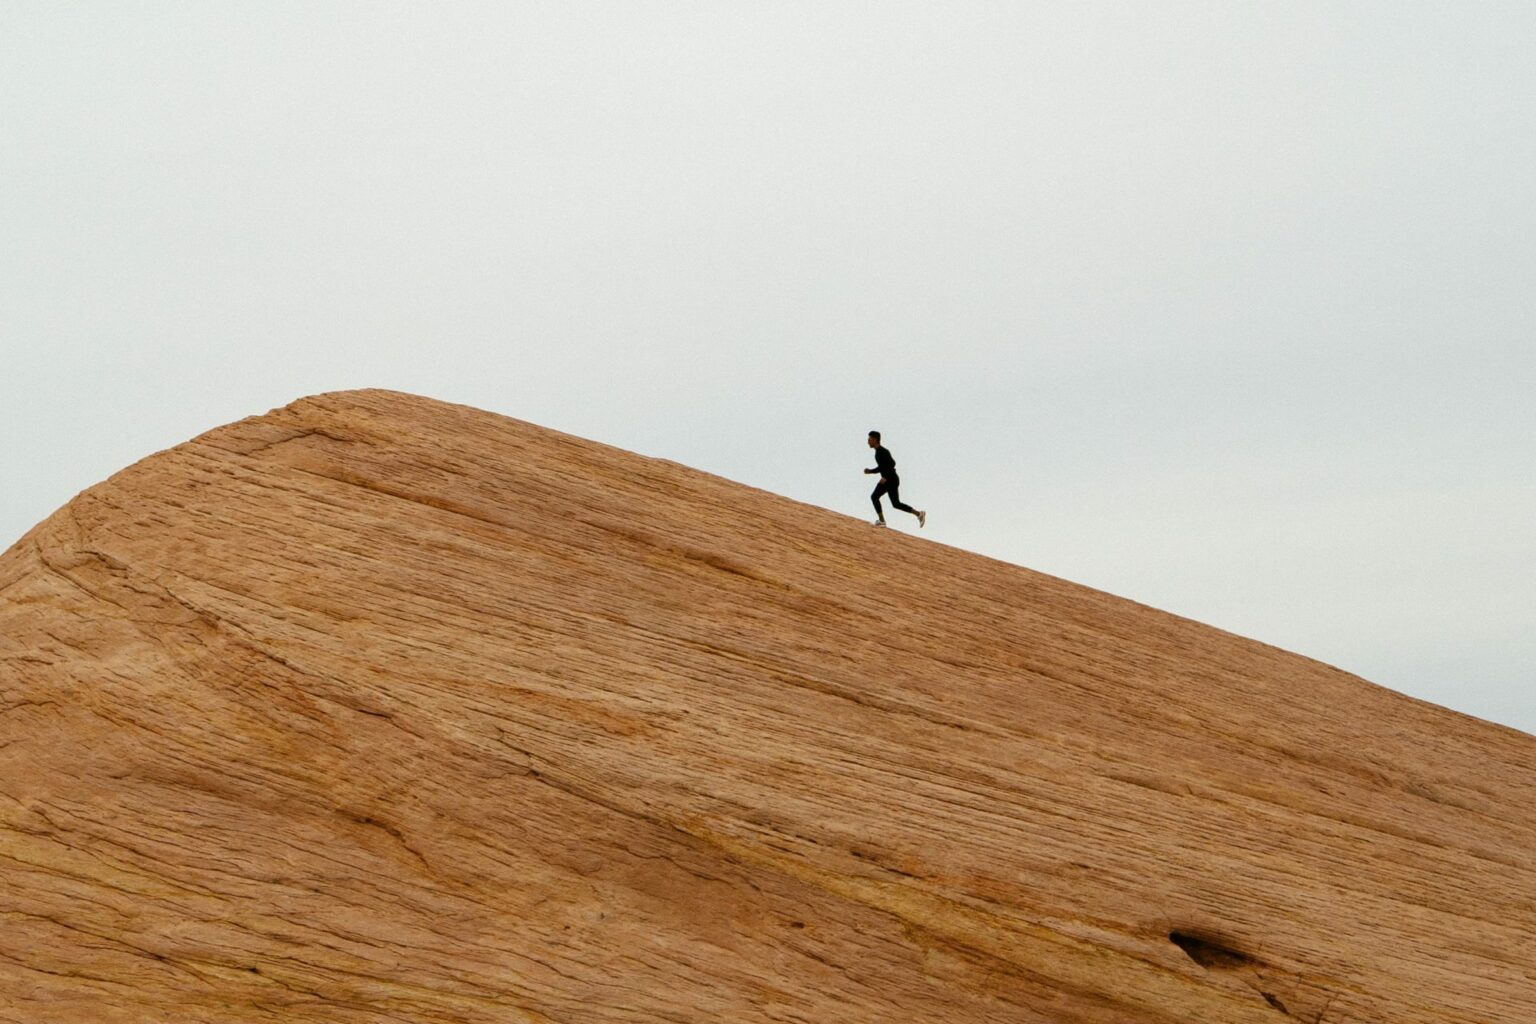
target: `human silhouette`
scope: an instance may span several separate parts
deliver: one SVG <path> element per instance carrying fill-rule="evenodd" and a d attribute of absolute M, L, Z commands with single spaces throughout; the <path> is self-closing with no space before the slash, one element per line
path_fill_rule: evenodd
<path fill-rule="evenodd" d="M 875 450 L 876 467 L 864 470 L 865 474 L 879 474 L 881 479 L 870 497 L 877 514 L 876 527 L 886 527 L 886 523 L 880 498 L 888 493 L 893 508 L 909 513 L 917 517 L 921 529 L 926 524 L 926 513 L 901 502 L 899 496 L 900 479 L 896 471 L 896 463 L 890 452 L 881 445 L 881 435 L 879 431 L 869 431 L 867 445 Z"/>

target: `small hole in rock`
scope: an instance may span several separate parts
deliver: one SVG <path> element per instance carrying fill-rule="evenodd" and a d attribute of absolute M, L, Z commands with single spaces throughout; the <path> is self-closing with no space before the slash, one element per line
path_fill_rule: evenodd
<path fill-rule="evenodd" d="M 1196 963 L 1208 969 L 1228 970 L 1254 964 L 1257 960 L 1247 954 L 1232 948 L 1221 940 L 1179 931 L 1172 931 L 1168 938 Z"/>

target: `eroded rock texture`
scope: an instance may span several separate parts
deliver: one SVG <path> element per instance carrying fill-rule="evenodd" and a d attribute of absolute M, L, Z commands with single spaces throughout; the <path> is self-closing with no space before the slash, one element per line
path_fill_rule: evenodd
<path fill-rule="evenodd" d="M 80 496 L 0 558 L 0 1022 L 667 1022 L 1235 1024 L 1530 1023 L 1536 1011 L 1536 739 L 1397 695 L 1317 663 L 1093 591 L 702 474 L 463 407 L 376 390 L 316 396 L 151 457 Z"/>

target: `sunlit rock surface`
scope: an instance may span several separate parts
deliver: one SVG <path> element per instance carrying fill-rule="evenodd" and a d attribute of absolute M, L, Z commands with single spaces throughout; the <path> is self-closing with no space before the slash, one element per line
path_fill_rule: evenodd
<path fill-rule="evenodd" d="M 1536 739 L 1395 694 L 1318 663 L 1091 590 L 703 474 L 483 412 L 387 391 L 319 395 L 152 456 L 80 496 L 0 556 L 0 1022 L 624 1022 L 1336 1024 L 1531 1024 L 1536 1012 Z"/>

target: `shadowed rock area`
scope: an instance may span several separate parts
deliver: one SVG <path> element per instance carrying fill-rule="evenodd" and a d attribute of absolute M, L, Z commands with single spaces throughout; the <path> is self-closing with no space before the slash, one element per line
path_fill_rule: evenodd
<path fill-rule="evenodd" d="M 411 1022 L 455 1024 L 1034 1022 L 1100 1024 L 1530 1024 L 1536 1012 L 1536 738 L 1419 702 L 1307 659 L 1072 584 L 700 473 L 469 408 L 379 390 L 319 395 L 154 455 L 79 496 L 0 556 L 0 1022 Z"/>

